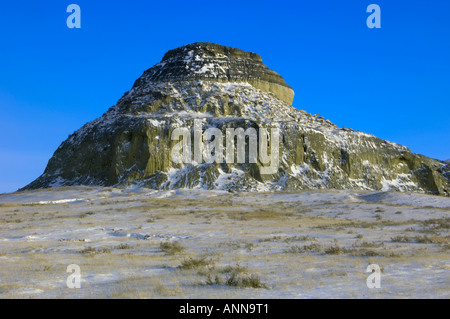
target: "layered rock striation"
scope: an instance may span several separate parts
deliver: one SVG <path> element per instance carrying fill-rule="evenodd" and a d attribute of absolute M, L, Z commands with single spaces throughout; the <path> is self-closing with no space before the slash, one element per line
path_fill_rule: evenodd
<path fill-rule="evenodd" d="M 70 185 L 124 186 L 134 184 L 157 189 L 194 188 L 219 189 L 241 191 L 263 191 L 332 188 L 343 189 L 389 190 L 437 194 L 450 196 L 450 164 L 413 153 L 408 148 L 359 131 L 338 127 L 328 120 L 291 107 L 294 93 L 279 74 L 267 68 L 258 54 L 210 43 L 193 43 L 167 52 L 161 62 L 146 71 L 123 97 L 101 117 L 85 125 L 63 142 L 55 152 L 42 175 L 23 189 L 30 189 Z M 261 139 L 261 128 L 274 129 L 279 133 L 276 170 L 269 174 L 263 172 L 266 164 L 259 156 L 255 162 L 249 161 L 250 137 L 245 137 L 246 162 L 193 162 L 175 163 L 172 156 L 173 147 L 180 141 L 172 139 L 174 131 L 181 128 L 195 135 L 194 128 L 199 126 L 203 133 L 211 128 L 223 133 L 220 138 L 226 140 L 227 129 L 241 129 L 246 132 L 253 129 Z M 205 146 L 214 140 L 203 137 Z M 192 150 L 198 141 L 192 138 Z M 275 141 L 270 135 L 269 145 Z M 259 153 L 264 144 L 258 144 Z"/>

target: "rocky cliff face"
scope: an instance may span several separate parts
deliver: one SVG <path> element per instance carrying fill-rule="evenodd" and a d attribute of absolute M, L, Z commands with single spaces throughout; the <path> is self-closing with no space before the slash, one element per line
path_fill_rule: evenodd
<path fill-rule="evenodd" d="M 24 189 L 84 184 L 89 185 L 114 186 L 134 184 L 160 189 L 181 188 L 200 188 L 244 191 L 287 190 L 321 188 L 389 190 L 429 193 L 450 196 L 450 164 L 413 153 L 406 147 L 379 139 L 372 135 L 339 127 L 329 121 L 292 107 L 294 92 L 277 73 L 267 68 L 258 54 L 210 43 L 194 43 L 167 52 L 162 61 L 146 71 L 123 97 L 100 118 L 88 123 L 63 142 L 49 161 L 44 173 Z M 194 154 L 192 162 L 175 163 L 172 156 L 174 147 L 186 138 L 174 139 L 173 134 L 178 128 L 193 134 L 190 148 L 193 152 L 199 142 L 206 149 L 209 144 L 226 140 L 227 130 L 239 129 L 256 132 L 259 154 L 264 150 L 271 155 L 275 154 L 272 146 L 276 143 L 277 166 L 275 171 L 268 173 L 264 171 L 268 164 L 258 155 L 253 163 L 248 155 L 254 141 L 244 135 L 245 161 L 199 161 Z M 196 128 L 204 132 L 215 128 L 216 137 L 203 136 L 203 141 L 195 138 Z M 262 137 L 261 128 L 279 133 L 279 140 L 269 134 L 267 143 L 260 142 Z M 239 136 L 234 142 L 239 146 Z"/>

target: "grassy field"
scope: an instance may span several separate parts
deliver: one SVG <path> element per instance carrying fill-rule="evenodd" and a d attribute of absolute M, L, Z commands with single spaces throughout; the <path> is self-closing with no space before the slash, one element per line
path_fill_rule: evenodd
<path fill-rule="evenodd" d="M 450 199 L 436 196 L 395 193 L 333 190 L 271 193 L 232 193 L 200 190 L 156 191 L 145 189 L 117 189 L 111 188 L 65 187 L 61 188 L 0 195 L 0 298 L 449 298 L 450 276 L 449 247 Z M 381 288 L 368 289 L 366 280 L 370 274 L 366 270 L 370 263 L 381 267 Z M 68 277 L 67 266 L 73 264 L 80 266 L 81 288 L 68 288 L 66 281 Z"/>

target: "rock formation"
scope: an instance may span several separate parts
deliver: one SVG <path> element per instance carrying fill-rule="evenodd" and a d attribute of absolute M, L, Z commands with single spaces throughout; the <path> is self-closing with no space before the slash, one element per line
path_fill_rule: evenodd
<path fill-rule="evenodd" d="M 167 52 L 160 63 L 145 71 L 124 96 L 100 118 L 86 124 L 63 142 L 55 152 L 42 175 L 23 189 L 30 189 L 70 185 L 124 186 L 134 184 L 158 189 L 193 188 L 220 189 L 242 191 L 287 190 L 325 188 L 383 190 L 430 193 L 450 196 L 450 164 L 413 153 L 406 147 L 380 139 L 372 135 L 346 128 L 340 128 L 323 118 L 292 107 L 294 92 L 279 74 L 267 68 L 258 54 L 210 43 L 193 43 Z M 247 154 L 245 162 L 205 162 L 175 163 L 170 153 L 178 142 L 171 136 L 176 128 L 186 128 L 192 133 L 196 126 L 205 131 L 209 128 L 219 129 L 225 139 L 227 129 L 247 129 L 276 128 L 279 133 L 277 170 L 271 174 L 261 173 L 266 164 L 258 157 L 256 163 L 251 163 Z M 244 150 L 249 151 L 250 138 Z"/>

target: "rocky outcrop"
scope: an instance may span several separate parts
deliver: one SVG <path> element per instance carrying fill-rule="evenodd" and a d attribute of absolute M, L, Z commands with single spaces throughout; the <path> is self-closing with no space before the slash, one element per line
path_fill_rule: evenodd
<path fill-rule="evenodd" d="M 181 188 L 201 188 L 246 191 L 312 189 L 319 188 L 387 190 L 438 194 L 448 196 L 450 191 L 450 171 L 448 163 L 414 154 L 406 147 L 380 139 L 372 135 L 346 128 L 339 128 L 330 121 L 291 107 L 294 92 L 277 73 L 267 68 L 257 54 L 210 43 L 194 43 L 167 52 L 162 61 L 144 73 L 124 96 L 100 118 L 88 123 L 69 137 L 55 152 L 42 175 L 23 189 L 83 184 L 88 185 L 114 186 L 135 184 L 158 189 Z M 265 170 L 268 164 L 259 156 L 253 164 L 249 155 L 251 141 L 249 136 L 245 148 L 245 162 L 199 162 L 194 160 L 181 163 L 174 162 L 171 154 L 178 141 L 173 139 L 174 130 L 185 129 L 193 136 L 196 127 L 203 132 L 213 128 L 222 135 L 205 141 L 204 145 L 222 140 L 225 145 L 227 129 L 255 130 L 258 142 L 262 137 L 261 129 L 276 130 L 279 134 L 276 170 L 268 174 Z M 270 134 L 267 154 L 275 154 L 270 147 L 275 141 Z M 191 149 L 195 149 L 197 141 L 193 137 Z M 258 143 L 258 151 L 265 147 Z"/>
<path fill-rule="evenodd" d="M 161 62 L 145 72 L 136 82 L 134 87 L 139 87 L 148 83 L 162 82 L 189 81 L 198 80 L 216 82 L 244 82 L 249 83 L 254 87 L 266 92 L 271 92 L 280 99 L 291 105 L 294 97 L 294 91 L 284 80 L 278 73 L 267 68 L 262 62 L 261 56 L 255 53 L 248 52 L 235 48 L 223 46 L 212 43 L 194 43 L 175 49 L 168 51 L 164 56 Z"/>

